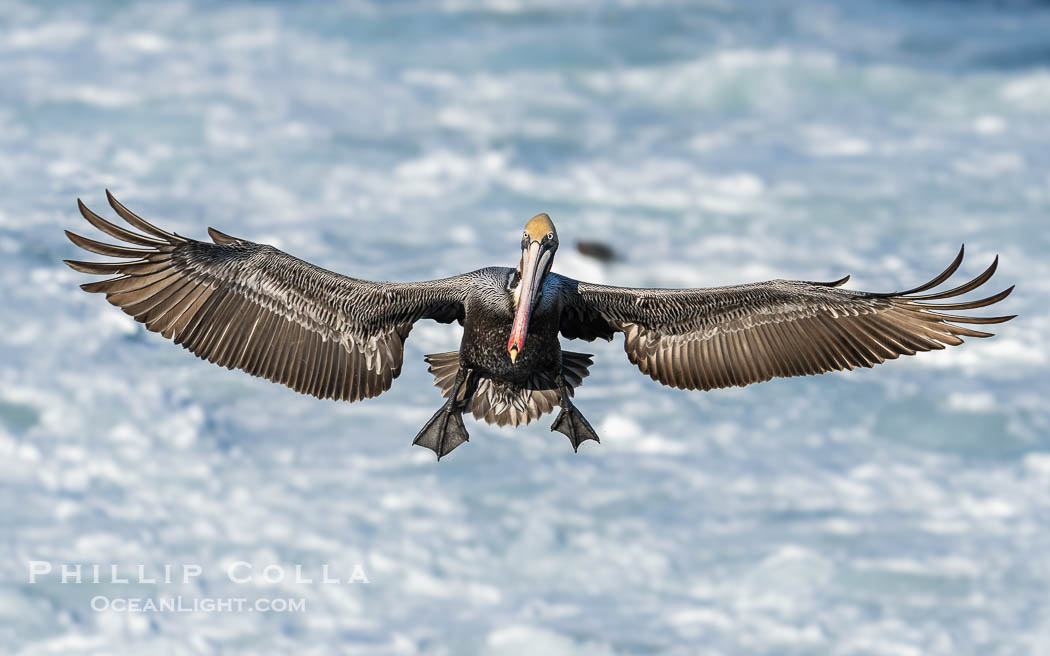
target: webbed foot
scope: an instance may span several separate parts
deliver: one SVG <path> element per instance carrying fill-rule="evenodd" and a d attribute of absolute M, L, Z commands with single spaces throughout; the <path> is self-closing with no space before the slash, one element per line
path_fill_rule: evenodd
<path fill-rule="evenodd" d="M 436 453 L 438 460 L 449 453 L 462 443 L 469 441 L 469 436 L 465 428 L 462 417 L 461 412 L 449 412 L 446 407 L 442 407 L 427 423 L 420 431 L 414 439 L 413 444 L 428 448 Z"/>
<path fill-rule="evenodd" d="M 575 452 L 584 441 L 593 440 L 600 443 L 599 438 L 593 428 L 582 414 L 572 404 L 567 407 L 563 407 L 551 427 L 551 431 L 561 432 L 570 439 Z"/>

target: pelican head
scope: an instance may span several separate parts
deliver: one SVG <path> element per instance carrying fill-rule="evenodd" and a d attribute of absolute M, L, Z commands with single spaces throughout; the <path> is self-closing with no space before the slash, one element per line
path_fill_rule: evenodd
<path fill-rule="evenodd" d="M 542 213 L 536 215 L 526 223 L 521 243 L 522 254 L 518 269 L 518 283 L 513 293 L 516 307 L 514 320 L 508 343 L 508 350 L 511 360 L 515 362 L 519 352 L 523 350 L 531 311 L 544 279 L 551 269 L 553 259 L 559 243 L 555 227 L 548 214 Z"/>

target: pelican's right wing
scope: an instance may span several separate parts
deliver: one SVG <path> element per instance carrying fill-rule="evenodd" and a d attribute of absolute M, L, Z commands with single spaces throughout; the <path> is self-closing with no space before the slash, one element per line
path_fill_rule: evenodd
<path fill-rule="evenodd" d="M 209 228 L 214 243 L 201 242 L 161 230 L 129 211 L 107 191 L 107 197 L 115 212 L 140 233 L 107 222 L 78 201 L 81 213 L 96 228 L 135 247 L 109 245 L 66 232 L 79 247 L 101 255 L 131 259 L 123 262 L 66 262 L 72 269 L 91 274 L 117 274 L 115 278 L 81 285 L 85 291 L 106 293 L 106 299 L 145 325 L 204 359 L 232 369 L 237 368 L 317 397 L 354 401 L 376 396 L 389 388 L 401 371 L 404 341 L 414 322 L 425 317 L 448 323 L 462 317 L 469 276 L 414 283 L 380 283 L 354 279 L 319 268 L 272 247 L 232 237 Z"/>
<path fill-rule="evenodd" d="M 912 290 L 890 293 L 870 293 L 839 288 L 849 277 L 829 283 L 780 280 L 708 289 L 629 289 L 582 282 L 558 276 L 564 308 L 560 330 L 567 338 L 611 338 L 614 332 L 624 332 L 627 357 L 645 373 L 662 384 L 685 389 L 708 389 L 744 385 L 765 380 L 871 366 L 899 356 L 963 343 L 962 336 L 987 337 L 991 334 L 956 324 L 993 324 L 1010 320 L 1012 316 L 980 317 L 944 312 L 981 308 L 1005 299 L 1013 287 L 987 298 L 966 302 L 932 303 L 928 301 L 951 298 L 976 289 L 993 275 L 998 260 L 973 281 L 943 292 L 920 294 L 945 282 L 958 268 L 964 255 L 962 249 L 953 263 L 938 277 Z"/>

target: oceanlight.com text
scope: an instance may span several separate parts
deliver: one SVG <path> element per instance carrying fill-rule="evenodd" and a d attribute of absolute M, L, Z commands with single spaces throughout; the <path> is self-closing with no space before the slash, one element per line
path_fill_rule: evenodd
<path fill-rule="evenodd" d="M 95 595 L 90 602 L 91 609 L 97 612 L 138 613 L 156 613 L 175 612 L 198 613 L 239 613 L 243 612 L 280 613 L 306 613 L 306 598 L 261 598 L 251 599 L 240 597 L 210 597 L 196 598 L 180 596 L 156 598 L 146 597 L 112 597 L 101 595 Z"/>

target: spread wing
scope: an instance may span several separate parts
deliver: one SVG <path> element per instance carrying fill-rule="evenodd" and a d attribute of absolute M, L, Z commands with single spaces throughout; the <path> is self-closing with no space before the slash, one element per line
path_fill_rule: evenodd
<path fill-rule="evenodd" d="M 815 374 L 861 366 L 869 367 L 897 357 L 963 343 L 962 337 L 987 337 L 992 335 L 958 324 L 993 324 L 1007 321 L 1014 316 L 980 317 L 948 313 L 985 307 L 1006 298 L 1014 287 L 984 299 L 965 302 L 930 303 L 970 292 L 988 281 L 996 270 L 998 259 L 976 279 L 946 291 L 923 294 L 943 283 L 956 272 L 964 255 L 962 249 L 947 270 L 924 285 L 898 293 L 870 293 L 839 289 L 850 277 L 827 283 L 779 280 L 719 288 L 672 290 L 609 287 L 562 278 L 563 313 L 560 331 L 567 337 L 610 338 L 615 331 L 625 333 L 625 349 L 631 362 L 656 381 L 678 388 L 704 390 L 755 383 L 773 378 Z"/>
<path fill-rule="evenodd" d="M 114 278 L 82 285 L 84 291 L 105 293 L 108 301 L 147 326 L 204 359 L 232 369 L 237 368 L 317 397 L 354 401 L 375 396 L 388 389 L 401 371 L 404 341 L 415 321 L 426 317 L 447 323 L 462 318 L 468 276 L 416 283 L 380 283 L 354 279 L 319 268 L 272 247 L 238 239 L 209 228 L 214 243 L 196 241 L 159 229 L 128 210 L 106 191 L 111 206 L 136 232 L 105 221 L 78 201 L 81 213 L 94 227 L 132 246 L 101 243 L 66 231 L 71 241 L 87 251 L 126 260 L 103 262 L 65 261 L 75 270 L 91 274 L 117 274 Z"/>

